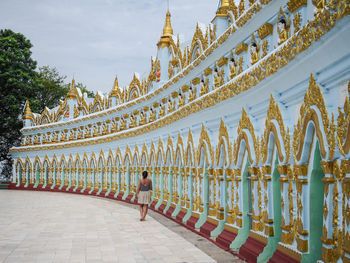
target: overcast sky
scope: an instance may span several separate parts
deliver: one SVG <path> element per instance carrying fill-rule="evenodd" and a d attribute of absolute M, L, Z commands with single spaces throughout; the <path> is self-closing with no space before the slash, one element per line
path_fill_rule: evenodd
<path fill-rule="evenodd" d="M 61 74 L 67 76 L 67 83 L 74 75 L 76 81 L 84 83 L 89 90 L 95 91 L 109 92 L 112 88 L 117 73 L 120 86 L 125 86 L 129 84 L 134 72 L 138 72 L 142 77 L 147 75 L 150 68 L 150 57 L 156 55 L 156 45 L 162 32 L 167 8 L 167 0 L 44 0 L 0 0 L 0 29 L 7 28 L 25 35 L 32 43 L 33 58 L 37 61 L 39 66 L 48 65 L 52 67 L 56 67 Z M 170 0 L 171 20 L 175 35 L 180 34 L 186 41 L 192 39 L 197 21 L 207 26 L 215 16 L 218 0 Z"/>

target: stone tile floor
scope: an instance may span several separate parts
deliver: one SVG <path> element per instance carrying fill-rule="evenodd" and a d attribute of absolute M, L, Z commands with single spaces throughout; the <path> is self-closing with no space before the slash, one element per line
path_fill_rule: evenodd
<path fill-rule="evenodd" d="M 93 197 L 61 193 L 25 191 L 1 190 L 0 195 L 0 262 L 80 262 L 126 262 L 130 263 L 145 262 L 215 262 L 215 260 L 185 239 L 154 219 L 150 215 L 145 222 L 139 222 L 139 213 L 137 209 L 133 209 L 116 201 Z M 228 262 L 236 261 L 231 254 Z"/>

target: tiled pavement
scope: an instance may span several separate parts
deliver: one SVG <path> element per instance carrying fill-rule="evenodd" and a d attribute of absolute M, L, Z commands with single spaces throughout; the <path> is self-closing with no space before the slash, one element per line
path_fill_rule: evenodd
<path fill-rule="evenodd" d="M 62 193 L 4 190 L 0 192 L 0 262 L 93 262 L 214 262 L 216 261 L 189 242 L 149 216 L 146 221 L 140 223 L 138 210 L 130 208 L 115 201 L 105 200 L 100 198 Z"/>

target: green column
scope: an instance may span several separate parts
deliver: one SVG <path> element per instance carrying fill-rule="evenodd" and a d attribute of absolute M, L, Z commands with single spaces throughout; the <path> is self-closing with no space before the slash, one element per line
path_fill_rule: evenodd
<path fill-rule="evenodd" d="M 65 168 L 59 168 L 61 169 L 60 173 L 61 179 L 61 184 L 59 188 L 60 191 L 62 188 L 63 188 L 65 180 Z"/>
<path fill-rule="evenodd" d="M 249 202 L 251 202 L 249 199 L 249 195 L 251 195 L 248 188 L 249 184 L 248 180 L 249 174 L 249 169 L 250 163 L 248 158 L 243 172 L 241 184 L 239 186 L 241 189 L 241 194 L 240 198 L 242 198 L 242 226 L 238 231 L 238 233 L 234 241 L 231 243 L 230 248 L 234 251 L 238 252 L 239 248 L 245 243 L 249 235 L 249 233 L 251 226 L 248 213 L 249 213 Z"/>
<path fill-rule="evenodd" d="M 171 167 L 170 166 L 169 177 L 169 199 L 167 203 L 166 207 L 163 212 L 165 215 L 167 211 L 171 205 L 172 201 L 173 191 L 173 172 Z"/>
<path fill-rule="evenodd" d="M 91 171 L 92 174 L 91 175 L 92 180 L 91 191 L 90 189 L 89 194 L 93 194 L 92 193 L 95 189 L 95 174 L 96 172 L 95 168 L 92 168 Z"/>
<path fill-rule="evenodd" d="M 51 187 L 51 189 L 55 189 L 54 188 L 56 185 L 56 167 L 51 168 L 53 169 L 52 174 L 53 172 L 53 183 Z"/>
<path fill-rule="evenodd" d="M 156 180 L 155 169 L 153 166 L 152 175 L 152 187 L 153 185 L 152 196 L 151 201 L 152 203 L 155 197 L 156 191 L 155 187 L 156 189 Z"/>
<path fill-rule="evenodd" d="M 189 218 L 191 217 L 193 209 L 193 183 L 192 170 L 190 167 L 189 171 L 189 175 L 188 178 L 189 182 L 188 183 L 190 202 L 190 206 L 186 214 L 183 219 L 183 223 L 186 223 Z"/>
<path fill-rule="evenodd" d="M 205 166 L 203 181 L 203 197 L 204 195 L 203 202 L 204 200 L 203 207 L 203 211 L 200 216 L 200 217 L 195 226 L 197 229 L 201 227 L 206 221 L 208 216 L 209 208 L 209 184 L 207 167 Z"/>
<path fill-rule="evenodd" d="M 39 184 L 40 180 L 40 168 L 37 167 L 35 171 L 35 181 L 34 188 L 37 188 Z"/>
<path fill-rule="evenodd" d="M 161 166 L 160 180 L 159 185 L 161 190 L 161 194 L 160 198 L 157 203 L 155 207 L 155 209 L 158 209 L 159 207 L 162 203 L 164 199 L 164 178 L 163 169 Z"/>
<path fill-rule="evenodd" d="M 133 196 L 131 200 L 133 203 L 136 197 L 136 193 L 138 185 L 139 173 L 138 167 L 136 167 L 136 170 L 134 176 L 135 188 L 136 186 L 135 191 L 133 194 Z"/>
<path fill-rule="evenodd" d="M 280 226 L 282 222 L 281 217 L 282 217 L 281 204 L 281 191 L 279 179 L 280 175 L 277 168 L 278 166 L 278 156 L 276 156 L 275 163 L 272 173 L 272 194 L 273 198 L 272 202 L 273 208 L 273 235 L 268 237 L 268 242 L 263 251 L 257 258 L 257 262 L 268 262 L 273 255 L 277 248 L 279 242 L 281 238 L 281 228 Z"/>
<path fill-rule="evenodd" d="M 82 193 L 86 190 L 87 184 L 87 169 L 85 166 L 84 173 L 84 184 L 82 190 L 81 188 L 81 193 Z"/>
<path fill-rule="evenodd" d="M 108 196 L 110 194 L 112 187 L 112 173 L 113 169 L 110 165 L 109 169 L 109 173 L 108 176 L 109 180 L 108 185 L 107 184 L 108 189 L 105 195 L 106 196 Z"/>
<path fill-rule="evenodd" d="M 78 189 L 79 185 L 80 177 L 79 179 L 80 173 L 80 167 L 76 168 L 75 169 L 75 177 L 76 185 L 74 189 L 73 190 L 74 192 Z"/>
<path fill-rule="evenodd" d="M 130 168 L 128 164 L 126 175 L 125 177 L 126 185 L 126 190 L 122 198 L 122 200 L 125 200 L 128 196 L 130 192 Z"/>
<path fill-rule="evenodd" d="M 29 186 L 30 178 L 30 169 L 28 166 L 25 171 L 26 181 L 26 183 L 24 187 L 27 188 Z"/>
<path fill-rule="evenodd" d="M 221 234 L 221 233 L 224 229 L 224 226 L 226 222 L 227 212 L 227 180 L 226 171 L 224 170 L 222 181 L 221 181 L 219 177 L 219 182 L 221 182 L 219 187 L 221 195 L 220 198 L 220 207 L 223 207 L 224 209 L 224 218 L 221 220 L 219 220 L 218 225 L 211 233 L 211 237 L 216 237 Z"/>
<path fill-rule="evenodd" d="M 66 191 L 70 191 L 69 190 L 72 186 L 72 168 L 70 168 L 69 171 L 69 183 L 67 189 L 66 187 Z"/>
<path fill-rule="evenodd" d="M 103 189 L 103 185 L 104 181 L 103 179 L 104 175 L 104 169 L 105 168 L 101 167 L 100 174 L 100 186 L 99 190 L 96 195 L 100 195 L 100 193 L 101 193 Z"/>
<path fill-rule="evenodd" d="M 43 173 L 44 179 L 44 183 L 42 187 L 43 189 L 46 188 L 48 181 L 47 183 L 48 179 L 48 172 L 49 168 L 47 167 L 45 168 L 44 169 Z"/>
<path fill-rule="evenodd" d="M 117 183 L 116 181 L 117 188 L 116 192 L 114 196 L 114 198 L 117 198 L 118 194 L 119 196 L 121 185 L 120 180 L 121 182 L 120 177 L 120 168 L 118 165 L 117 170 L 117 179 L 116 177 Z"/>
<path fill-rule="evenodd" d="M 21 166 L 19 165 L 20 166 L 16 166 L 18 167 L 17 172 L 17 177 L 16 175 L 17 179 L 17 182 L 16 187 L 19 187 L 21 183 L 22 177 Z"/>
<path fill-rule="evenodd" d="M 178 184 L 179 194 L 178 192 L 179 198 L 179 199 L 175 209 L 173 213 L 172 212 L 172 217 L 175 218 L 177 216 L 181 209 L 181 205 L 183 200 L 183 186 L 182 181 L 183 183 L 183 177 L 181 169 L 182 169 L 180 164 L 178 168 L 178 179 L 177 177 Z"/>

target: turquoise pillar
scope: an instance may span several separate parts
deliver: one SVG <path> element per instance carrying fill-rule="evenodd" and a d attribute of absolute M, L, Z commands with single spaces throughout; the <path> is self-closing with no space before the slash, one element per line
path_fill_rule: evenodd
<path fill-rule="evenodd" d="M 152 181 L 153 185 L 152 185 L 154 189 L 153 188 L 152 193 L 151 202 L 155 201 L 154 200 L 156 191 L 155 192 L 156 182 L 155 168 L 153 166 L 152 173 Z"/>
<path fill-rule="evenodd" d="M 209 208 L 209 181 L 207 167 L 205 167 L 203 181 L 203 202 L 204 200 L 203 207 L 203 211 L 200 216 L 200 217 L 195 226 L 196 229 L 200 228 L 206 221 L 208 216 Z"/>
<path fill-rule="evenodd" d="M 60 191 L 62 188 L 63 188 L 65 180 L 65 168 L 60 168 L 61 183 L 61 184 L 59 188 Z"/>
<path fill-rule="evenodd" d="M 220 194 L 221 192 L 220 201 L 220 207 L 223 207 L 224 209 L 224 218 L 218 221 L 218 225 L 211 233 L 211 237 L 216 237 L 221 234 L 221 233 L 224 229 L 224 226 L 226 222 L 227 214 L 227 195 L 228 197 L 227 190 L 227 179 L 226 173 L 225 169 L 223 175 L 223 176 L 221 181 L 219 177 L 220 187 Z"/>
<path fill-rule="evenodd" d="M 165 208 L 163 212 L 165 215 L 167 211 L 171 205 L 173 196 L 173 172 L 170 166 L 169 177 L 169 182 L 168 180 L 169 189 L 169 199 Z"/>
<path fill-rule="evenodd" d="M 67 186 L 66 191 L 70 191 L 69 190 L 72 186 L 72 168 L 70 168 L 69 171 L 69 177 L 68 188 Z"/>
<path fill-rule="evenodd" d="M 86 190 L 87 186 L 87 174 L 88 172 L 86 167 L 85 166 L 84 173 L 84 184 L 82 189 L 81 192 L 82 193 Z"/>
<path fill-rule="evenodd" d="M 52 170 L 53 176 L 53 183 L 51 187 L 51 189 L 55 189 L 54 188 L 56 185 L 57 178 L 56 180 L 57 174 L 57 168 L 55 167 L 53 167 L 53 172 Z"/>
<path fill-rule="evenodd" d="M 273 255 L 277 248 L 279 242 L 281 238 L 281 231 L 282 231 L 280 226 L 282 222 L 281 217 L 282 217 L 281 204 L 281 191 L 279 179 L 280 175 L 277 168 L 278 166 L 278 157 L 276 153 L 276 157 L 275 164 L 273 169 L 272 178 L 272 192 L 273 200 L 271 200 L 273 205 L 273 227 L 274 231 L 273 235 L 268 237 L 268 242 L 263 251 L 257 258 L 257 262 L 268 262 Z"/>
<path fill-rule="evenodd" d="M 178 176 L 177 180 L 178 184 L 177 183 L 178 188 L 178 192 L 179 198 L 178 202 L 174 211 L 172 214 L 172 217 L 175 218 L 177 216 L 181 209 L 181 205 L 183 201 L 183 186 L 182 181 L 183 183 L 183 177 L 181 165 L 179 165 L 178 170 Z"/>
<path fill-rule="evenodd" d="M 92 182 L 91 189 L 91 191 L 90 189 L 89 194 L 93 194 L 92 193 L 95 189 L 95 175 L 96 171 L 93 167 L 91 170 L 92 176 L 91 174 L 92 180 L 91 184 Z"/>
<path fill-rule="evenodd" d="M 43 175 L 44 179 L 44 183 L 42 187 L 42 189 L 46 188 L 48 181 L 48 175 L 49 169 L 47 166 L 45 169 L 44 167 Z"/>
<path fill-rule="evenodd" d="M 249 203 L 251 202 L 250 198 L 251 194 L 251 189 L 249 189 L 249 184 L 248 180 L 249 174 L 249 164 L 250 166 L 249 159 L 248 159 L 245 166 L 242 176 L 242 181 L 239 187 L 241 188 L 240 194 L 240 198 L 242 198 L 241 206 L 240 208 L 242 212 L 242 226 L 238 231 L 238 233 L 234 241 L 231 243 L 230 248 L 234 251 L 238 252 L 239 248 L 245 243 L 249 235 L 249 232 L 251 228 L 251 224 L 248 213 L 249 213 Z"/>
<path fill-rule="evenodd" d="M 80 175 L 80 167 L 76 168 L 75 169 L 75 177 L 76 185 L 73 191 L 75 192 L 78 188 L 79 186 L 80 177 L 79 179 Z"/>
<path fill-rule="evenodd" d="M 120 181 L 121 181 L 120 178 L 120 168 L 118 165 L 117 170 L 117 179 L 116 177 L 117 183 L 116 181 L 117 188 L 116 192 L 114 196 L 114 198 L 117 198 L 118 194 L 119 196 L 121 186 Z"/>
<path fill-rule="evenodd" d="M 35 183 L 33 188 L 37 188 L 38 184 L 39 186 L 40 178 L 40 168 L 37 167 L 35 171 Z"/>
<path fill-rule="evenodd" d="M 30 169 L 28 166 L 25 171 L 26 181 L 26 183 L 24 187 L 27 188 L 29 186 L 30 178 Z"/>
<path fill-rule="evenodd" d="M 161 192 L 160 197 L 155 207 L 155 209 L 158 209 L 162 203 L 164 199 L 164 176 L 162 167 L 161 166 L 160 180 L 159 184 Z"/>
<path fill-rule="evenodd" d="M 126 190 L 122 198 L 122 200 L 125 200 L 128 196 L 130 193 L 130 168 L 128 165 L 127 170 L 125 177 L 126 185 Z"/>
<path fill-rule="evenodd" d="M 188 194 L 190 198 L 190 203 L 189 208 L 186 214 L 183 219 L 183 223 L 186 223 L 189 218 L 191 217 L 193 209 L 193 183 L 192 170 L 190 167 L 189 171 L 188 182 Z"/>
<path fill-rule="evenodd" d="M 108 196 L 110 194 L 112 187 L 112 177 L 113 169 L 110 165 L 109 170 L 108 179 L 109 183 L 108 181 L 108 187 L 107 185 L 108 189 L 106 193 L 105 196 Z"/>
<path fill-rule="evenodd" d="M 22 177 L 22 170 L 20 164 L 17 169 L 17 177 L 16 175 L 17 179 L 17 182 L 16 187 L 19 187 L 21 183 Z"/>
<path fill-rule="evenodd" d="M 103 185 L 104 181 L 103 179 L 104 175 L 103 176 L 104 170 L 103 166 L 102 168 L 101 166 L 99 173 L 100 171 L 100 177 L 99 175 L 100 181 L 100 185 L 99 190 L 96 195 L 100 195 L 100 193 L 101 193 L 103 189 Z"/>
<path fill-rule="evenodd" d="M 136 197 L 136 193 L 138 185 L 139 179 L 139 171 L 137 166 L 136 169 L 134 176 L 135 188 L 135 193 L 134 191 L 133 196 L 131 200 L 133 203 Z"/>

